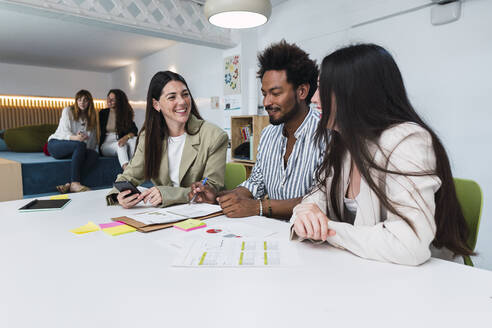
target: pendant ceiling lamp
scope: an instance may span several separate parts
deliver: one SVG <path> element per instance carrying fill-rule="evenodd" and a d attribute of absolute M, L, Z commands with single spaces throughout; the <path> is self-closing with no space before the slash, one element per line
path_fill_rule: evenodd
<path fill-rule="evenodd" d="M 269 0 L 207 0 L 204 7 L 204 11 L 205 15 L 211 24 L 225 28 L 249 28 L 259 26 L 266 23 L 271 14 L 271 4 Z"/>

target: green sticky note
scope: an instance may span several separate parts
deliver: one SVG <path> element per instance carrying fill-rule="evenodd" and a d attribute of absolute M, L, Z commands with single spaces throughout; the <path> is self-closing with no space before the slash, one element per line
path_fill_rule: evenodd
<path fill-rule="evenodd" d="M 100 227 L 92 222 L 93 221 L 89 221 L 86 225 L 70 230 L 72 232 L 76 234 L 82 234 L 100 230 Z"/>

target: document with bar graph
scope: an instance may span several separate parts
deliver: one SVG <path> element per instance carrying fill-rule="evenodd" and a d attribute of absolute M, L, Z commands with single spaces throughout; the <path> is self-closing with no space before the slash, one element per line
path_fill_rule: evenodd
<path fill-rule="evenodd" d="M 219 239 L 211 238 L 209 239 L 197 239 L 190 243 L 185 249 L 179 258 L 174 262 L 173 266 L 188 267 L 265 267 L 288 266 L 296 264 L 297 261 L 291 261 L 296 258 L 289 246 L 289 255 L 285 254 L 285 243 L 279 240 L 257 239 Z"/>

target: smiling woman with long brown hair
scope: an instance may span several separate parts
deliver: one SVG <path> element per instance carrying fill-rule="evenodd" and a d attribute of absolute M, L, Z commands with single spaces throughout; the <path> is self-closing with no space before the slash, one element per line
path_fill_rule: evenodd
<path fill-rule="evenodd" d="M 65 184 L 56 187 L 60 193 L 88 191 L 88 187 L 81 185 L 81 173 L 84 167 L 86 170 L 96 163 L 98 156 L 98 148 L 99 130 L 98 117 L 94 105 L 92 96 L 88 90 L 81 90 L 76 93 L 74 104 L 63 109 L 59 124 L 57 130 L 48 139 L 48 151 L 54 158 L 58 159 L 71 158 L 71 180 Z"/>
<path fill-rule="evenodd" d="M 146 180 L 151 180 L 155 186 L 139 194 L 129 195 L 130 191 L 119 192 L 114 188 L 107 197 L 108 204 L 119 204 L 125 208 L 130 208 L 143 200 L 155 206 L 165 206 L 188 202 L 191 184 L 207 177 L 207 184 L 216 191 L 220 191 L 224 185 L 226 154 L 228 139 L 227 134 L 220 128 L 202 119 L 186 82 L 182 76 L 170 71 L 162 71 L 155 74 L 150 83 L 148 91 L 145 123 L 138 139 L 135 155 L 130 161 L 123 174 L 119 175 L 116 181 L 129 181 L 138 186 Z"/>
<path fill-rule="evenodd" d="M 319 241 L 324 241 L 365 258 L 410 265 L 418 265 L 428 260 L 431 255 L 451 260 L 456 255 L 469 255 L 473 253 L 466 244 L 468 233 L 464 217 L 457 199 L 448 157 L 443 145 L 436 134 L 419 116 L 408 99 L 401 74 L 392 56 L 382 47 L 370 43 L 341 48 L 323 59 L 318 90 L 321 102 L 322 116 L 317 132 L 317 138 L 329 143 L 323 163 L 317 172 L 318 187 L 296 207 L 291 221 L 293 238 L 299 237 Z"/>

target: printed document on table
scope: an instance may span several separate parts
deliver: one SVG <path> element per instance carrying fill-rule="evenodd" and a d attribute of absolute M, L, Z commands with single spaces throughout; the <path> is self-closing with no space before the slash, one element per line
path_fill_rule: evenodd
<path fill-rule="evenodd" d="M 283 242 L 278 240 L 258 239 L 217 239 L 205 238 L 203 239 L 197 239 L 190 243 L 173 265 L 183 267 L 270 267 L 287 266 L 297 264 L 296 254 L 289 254 L 289 257 L 283 252 L 284 248 Z"/>
<path fill-rule="evenodd" d="M 185 204 L 173 206 L 161 209 L 156 209 L 148 210 L 127 215 L 130 218 L 148 225 L 153 224 L 170 223 L 185 220 L 191 218 L 202 217 L 221 211 L 220 205 L 201 203 L 199 204 Z"/>
<path fill-rule="evenodd" d="M 185 232 L 177 230 L 173 230 L 168 234 L 154 241 L 161 246 L 167 247 L 171 246 L 171 249 L 181 251 L 187 247 L 191 240 L 204 238 L 219 239 L 233 239 L 237 238 L 250 239 L 270 238 L 268 239 L 277 238 L 278 231 L 274 229 L 270 229 L 266 227 L 259 225 L 258 222 L 240 222 L 240 220 L 228 218 L 224 216 L 220 216 L 206 221 L 207 228 L 194 230 L 189 232 Z M 214 233 L 209 232 L 214 230 Z"/>

